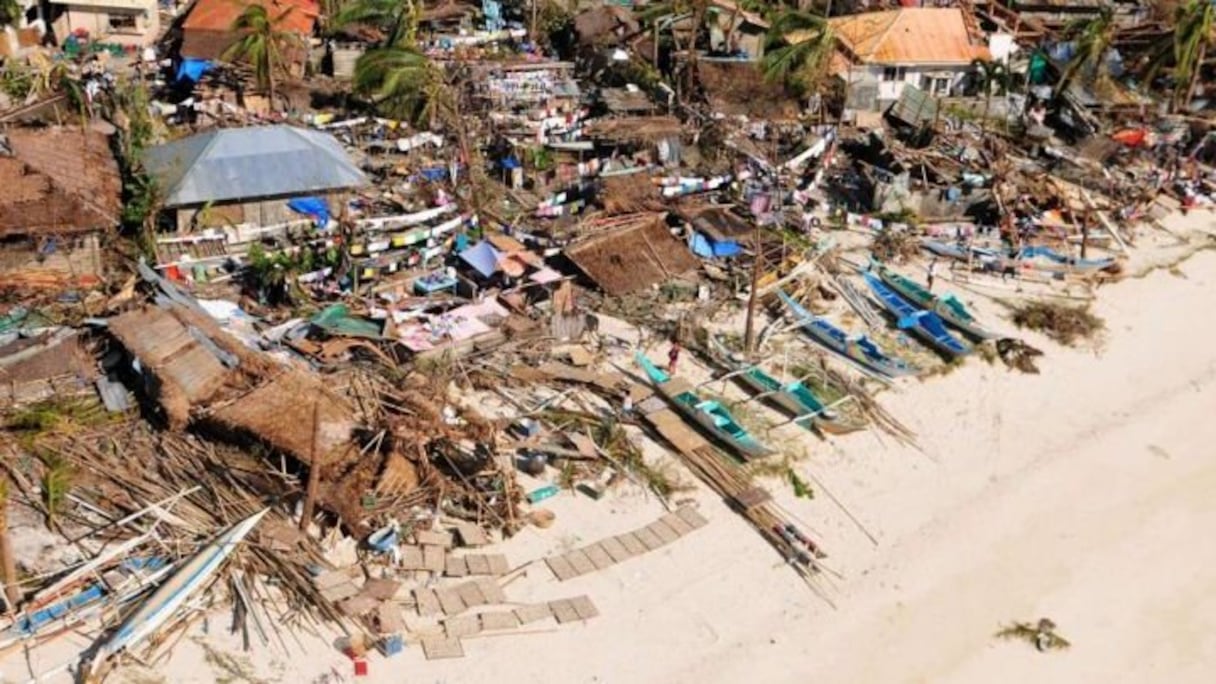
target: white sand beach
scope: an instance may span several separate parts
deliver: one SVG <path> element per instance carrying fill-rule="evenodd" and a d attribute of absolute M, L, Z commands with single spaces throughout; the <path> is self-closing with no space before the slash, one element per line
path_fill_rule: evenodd
<path fill-rule="evenodd" d="M 843 575 L 825 588 L 835 608 L 814 594 L 740 518 L 704 489 L 691 494 L 711 524 L 656 552 L 559 584 L 541 562 L 504 588 L 511 601 L 546 600 L 588 594 L 601 615 L 585 623 L 554 626 L 551 620 L 509 635 L 466 638 L 464 659 L 426 661 L 415 643 L 394 659 L 372 656 L 370 676 L 354 679 L 350 662 L 332 647 L 333 636 L 299 637 L 242 655 L 226 614 L 195 623 L 164 663 L 123 669 L 114 681 L 204 682 L 243 681 L 514 682 L 941 682 L 1209 682 L 1216 657 L 1216 545 L 1207 540 L 1216 523 L 1216 464 L 1210 445 L 1216 442 L 1216 325 L 1208 320 L 1216 278 L 1216 254 L 1205 251 L 1171 271 L 1163 270 L 1104 289 L 1095 309 L 1109 326 L 1100 351 L 1063 349 L 1031 334 L 1027 339 L 1046 350 L 1039 375 L 1022 375 L 975 359 L 947 376 L 912 382 L 882 396 L 883 405 L 918 432 L 920 452 L 865 433 L 824 441 L 806 437 L 810 456 L 796 467 L 823 482 L 879 540 L 873 545 L 822 491 L 813 501 L 795 500 L 787 486 L 769 483 L 777 499 L 825 542 L 830 567 Z M 558 519 L 550 530 L 527 529 L 502 547 L 513 566 L 646 523 L 663 513 L 661 505 L 634 486 L 598 503 L 568 492 L 546 502 Z M 1023 643 L 996 640 L 992 635 L 1006 622 L 1051 617 L 1074 646 L 1068 651 L 1041 654 Z M 67 650 L 26 663 L 13 654 L 2 664 L 6 681 L 22 681 L 69 658 Z M 228 661 L 204 653 L 203 643 L 237 654 Z"/>

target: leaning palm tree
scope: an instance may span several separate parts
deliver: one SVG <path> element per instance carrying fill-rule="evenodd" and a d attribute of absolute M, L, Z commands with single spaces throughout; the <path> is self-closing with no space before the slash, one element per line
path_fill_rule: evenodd
<path fill-rule="evenodd" d="M 356 61 L 352 82 L 355 93 L 368 99 L 381 115 L 412 121 L 417 124 L 431 126 L 440 116 L 450 114 L 453 109 L 452 95 L 439 70 L 432 61 L 416 50 L 404 47 L 384 47 L 368 51 Z"/>
<path fill-rule="evenodd" d="M 1091 83 L 1104 80 L 1108 73 L 1104 61 L 1114 39 L 1117 28 L 1113 9 L 1103 6 L 1097 15 L 1089 19 L 1074 21 L 1064 28 L 1064 37 L 1075 41 L 1076 51 L 1073 57 L 1064 68 L 1056 87 L 1056 96 L 1064 91 L 1078 74 L 1083 74 Z"/>
<path fill-rule="evenodd" d="M 292 8 L 288 8 L 273 18 L 264 6 L 249 3 L 233 22 L 230 30 L 243 36 L 222 53 L 221 58 L 227 61 L 245 60 L 251 63 L 258 87 L 266 92 L 273 109 L 276 99 L 276 76 L 287 71 L 287 52 L 298 44 L 299 36 L 281 28 Z"/>
<path fill-rule="evenodd" d="M 1206 59 L 1208 49 L 1216 45 L 1216 3 L 1211 0 L 1191 0 L 1177 9 L 1174 30 L 1173 50 L 1175 65 L 1175 104 L 1180 102 L 1184 106 L 1189 106 Z"/>
<path fill-rule="evenodd" d="M 773 82 L 782 82 L 805 89 L 813 89 L 827 73 L 832 56 L 836 50 L 837 38 L 826 18 L 799 10 L 786 10 L 773 18 L 768 36 L 770 48 L 766 53 L 762 63 L 766 80 Z"/>
<path fill-rule="evenodd" d="M 422 7 L 420 0 L 356 0 L 338 11 L 333 17 L 332 24 L 335 29 L 357 24 L 365 24 L 375 26 L 384 31 L 383 46 L 411 47 L 415 45 Z"/>

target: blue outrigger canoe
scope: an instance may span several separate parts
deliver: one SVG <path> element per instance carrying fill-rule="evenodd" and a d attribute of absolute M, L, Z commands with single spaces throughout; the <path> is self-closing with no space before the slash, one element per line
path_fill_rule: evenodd
<path fill-rule="evenodd" d="M 900 329 L 909 329 L 918 335 L 935 349 L 951 357 L 963 356 L 972 350 L 971 346 L 953 336 L 947 329 L 944 322 L 936 313 L 918 308 L 906 300 L 874 274 L 866 272 L 863 277 L 880 304 L 894 316 Z"/>
<path fill-rule="evenodd" d="M 775 452 L 756 440 L 738 423 L 724 406 L 713 400 L 704 400 L 697 396 L 686 383 L 672 378 L 639 352 L 635 354 L 635 360 L 644 371 L 656 390 L 686 418 L 692 421 L 713 438 L 728 446 L 745 459 L 768 457 Z"/>
<path fill-rule="evenodd" d="M 782 301 L 789 309 L 806 334 L 823 346 L 867 370 L 888 378 L 892 378 L 916 374 L 917 369 L 904 361 L 888 355 L 873 341 L 864 335 L 851 337 L 822 318 L 813 315 L 790 297 L 783 291 L 779 290 L 778 294 Z"/>

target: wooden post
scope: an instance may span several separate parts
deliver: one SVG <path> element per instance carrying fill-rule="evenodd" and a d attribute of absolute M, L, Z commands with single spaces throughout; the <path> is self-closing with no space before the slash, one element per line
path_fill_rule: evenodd
<path fill-rule="evenodd" d="M 315 503 L 319 486 L 321 465 L 318 461 L 317 446 L 317 437 L 319 425 L 319 399 L 314 399 L 312 420 L 309 471 L 306 492 L 299 525 L 302 532 L 307 533 L 315 511 Z"/>
<path fill-rule="evenodd" d="M 8 505 L 8 480 L 0 480 L 0 565 L 4 586 L 4 595 L 6 603 L 6 612 L 11 614 L 16 611 L 21 598 L 14 555 L 9 534 L 7 513 Z"/>

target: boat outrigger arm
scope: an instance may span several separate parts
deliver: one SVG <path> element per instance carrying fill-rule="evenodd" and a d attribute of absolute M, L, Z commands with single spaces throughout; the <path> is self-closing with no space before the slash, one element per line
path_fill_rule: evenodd
<path fill-rule="evenodd" d="M 854 395 L 846 395 L 826 405 L 820 409 L 815 411 L 810 411 L 800 415 L 791 418 L 785 421 L 773 424 L 768 430 L 789 424 L 812 419 L 831 412 L 833 408 L 855 399 Z M 766 395 L 774 392 L 769 392 L 764 394 Z"/>

